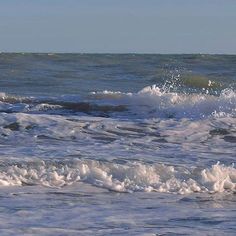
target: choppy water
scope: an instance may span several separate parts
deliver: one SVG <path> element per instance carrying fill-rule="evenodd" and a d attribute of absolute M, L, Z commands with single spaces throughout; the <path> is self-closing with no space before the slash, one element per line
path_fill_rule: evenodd
<path fill-rule="evenodd" d="M 0 54 L 0 216 L 0 235 L 196 235 L 236 235 L 236 169 L 234 165 L 236 154 L 236 56 L 198 55 L 106 55 L 72 54 Z"/>

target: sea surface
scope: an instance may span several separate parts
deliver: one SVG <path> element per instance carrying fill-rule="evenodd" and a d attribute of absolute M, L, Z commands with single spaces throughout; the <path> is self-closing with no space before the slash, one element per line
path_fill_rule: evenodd
<path fill-rule="evenodd" d="M 135 235 L 236 235 L 236 168 L 233 164 L 236 160 L 236 55 L 187 55 L 89 54 L 11 54 L 0 53 L 0 236 L 15 235 Z"/>

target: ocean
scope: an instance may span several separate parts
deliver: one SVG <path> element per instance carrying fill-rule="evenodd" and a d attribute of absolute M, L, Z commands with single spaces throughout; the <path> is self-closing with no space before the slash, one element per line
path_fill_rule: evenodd
<path fill-rule="evenodd" d="M 234 164 L 236 157 L 236 55 L 156 55 L 126 54 L 62 54 L 0 53 L 0 235 L 141 235 L 236 235 L 236 168 Z"/>

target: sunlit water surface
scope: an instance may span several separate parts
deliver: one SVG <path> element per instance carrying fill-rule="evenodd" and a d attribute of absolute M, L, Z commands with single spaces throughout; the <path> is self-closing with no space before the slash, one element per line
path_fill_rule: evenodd
<path fill-rule="evenodd" d="M 236 170 L 234 164 L 236 156 L 236 56 L 193 55 L 105 55 L 69 54 L 0 54 L 0 210 L 0 235 L 236 235 Z"/>

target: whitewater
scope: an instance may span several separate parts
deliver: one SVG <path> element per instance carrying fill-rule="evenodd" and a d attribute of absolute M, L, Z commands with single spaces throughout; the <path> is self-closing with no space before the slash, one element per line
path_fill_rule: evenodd
<path fill-rule="evenodd" d="M 102 55 L 72 54 L 0 54 L 0 89 L 0 178 L 1 218 L 0 229 L 1 235 L 173 235 L 235 235 L 236 168 L 234 164 L 236 156 L 236 82 L 235 56 L 199 55 L 122 55 L 106 54 Z"/>

